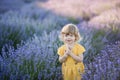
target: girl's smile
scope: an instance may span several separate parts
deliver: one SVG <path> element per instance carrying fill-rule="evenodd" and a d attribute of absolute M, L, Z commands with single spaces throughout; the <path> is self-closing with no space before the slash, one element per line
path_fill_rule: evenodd
<path fill-rule="evenodd" d="M 64 42 L 68 44 L 71 44 L 75 42 L 75 35 L 71 34 L 64 34 Z"/>
<path fill-rule="evenodd" d="M 66 40 L 66 42 L 70 43 L 74 42 L 71 40 Z"/>

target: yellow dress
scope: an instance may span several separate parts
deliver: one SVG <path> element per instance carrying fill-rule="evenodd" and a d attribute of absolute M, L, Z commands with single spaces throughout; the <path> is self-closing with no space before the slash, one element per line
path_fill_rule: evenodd
<path fill-rule="evenodd" d="M 83 62 L 77 62 L 70 56 L 69 55 L 64 63 L 62 63 L 62 72 L 64 80 L 81 80 L 81 77 L 84 72 L 84 66 Z M 81 45 L 77 43 L 75 43 L 74 48 L 73 46 L 72 53 L 74 53 L 76 55 L 83 54 L 84 51 L 85 53 L 85 48 Z M 67 46 L 63 45 L 59 48 L 58 49 L 58 54 L 59 56 L 63 56 L 66 49 L 66 47 Z"/>

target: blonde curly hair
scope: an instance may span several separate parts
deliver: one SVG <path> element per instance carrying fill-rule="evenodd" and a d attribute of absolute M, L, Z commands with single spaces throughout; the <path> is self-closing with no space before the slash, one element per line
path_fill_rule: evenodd
<path fill-rule="evenodd" d="M 64 36 L 62 35 L 67 34 L 71 34 L 75 35 L 75 42 L 80 41 L 82 39 L 80 35 L 79 31 L 76 25 L 71 23 L 70 24 L 66 24 L 65 27 L 64 25 L 60 33 L 59 37 L 62 42 L 64 38 Z"/>

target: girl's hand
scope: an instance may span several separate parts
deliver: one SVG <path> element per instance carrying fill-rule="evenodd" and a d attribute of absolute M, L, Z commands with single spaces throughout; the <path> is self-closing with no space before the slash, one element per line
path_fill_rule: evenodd
<path fill-rule="evenodd" d="M 69 56 L 67 55 L 69 55 L 69 51 L 67 50 L 65 50 L 65 55 Z"/>
<path fill-rule="evenodd" d="M 68 47 L 67 48 L 65 52 L 66 55 L 70 55 L 72 51 L 71 52 L 72 49 Z"/>

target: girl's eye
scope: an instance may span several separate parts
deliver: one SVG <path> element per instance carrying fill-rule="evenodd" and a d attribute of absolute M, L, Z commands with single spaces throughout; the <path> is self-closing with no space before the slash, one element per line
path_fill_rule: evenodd
<path fill-rule="evenodd" d="M 65 34 L 65 37 L 69 36 L 73 37 L 75 35 L 69 34 Z"/>

